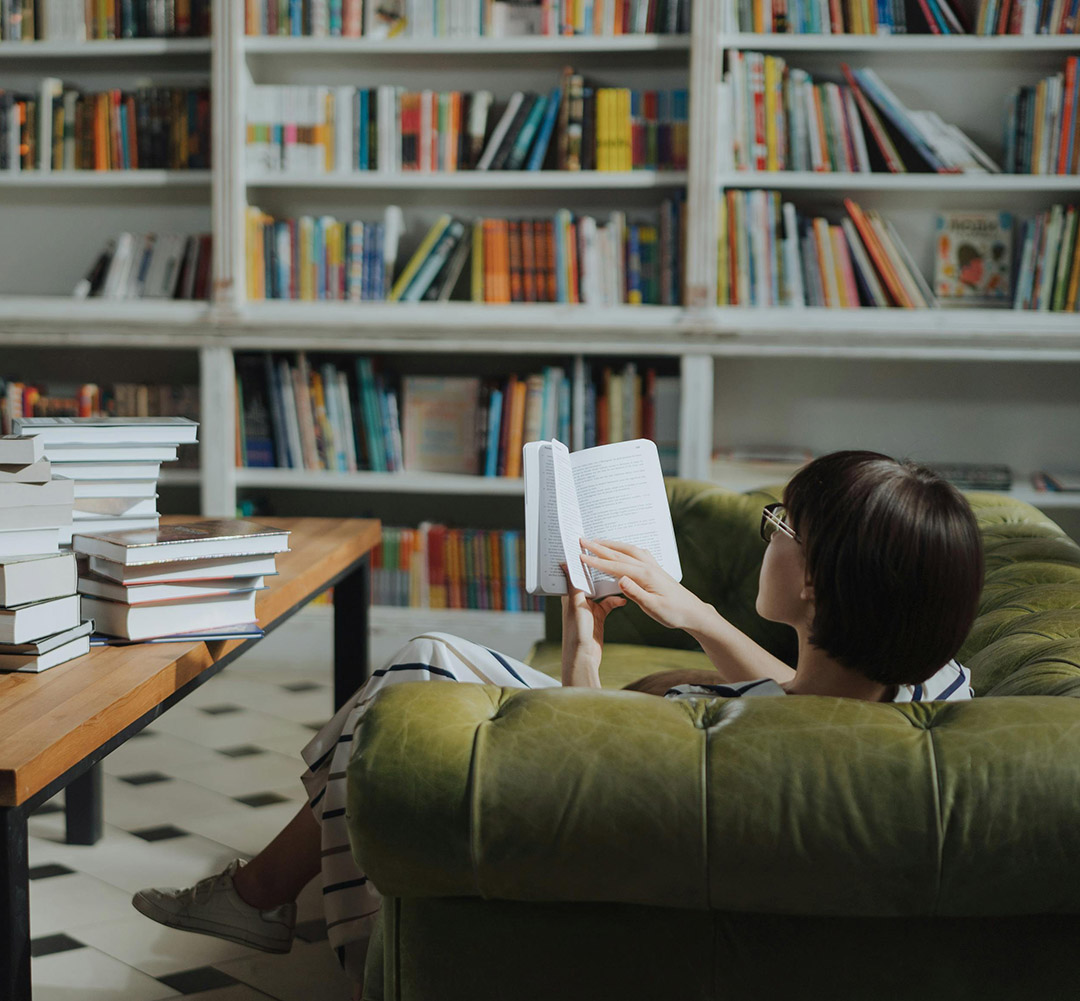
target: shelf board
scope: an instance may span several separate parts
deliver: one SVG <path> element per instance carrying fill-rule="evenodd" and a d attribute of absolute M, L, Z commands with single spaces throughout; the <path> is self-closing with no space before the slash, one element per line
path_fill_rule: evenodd
<path fill-rule="evenodd" d="M 782 190 L 843 192 L 868 191 L 925 192 L 939 194 L 946 191 L 995 193 L 1005 196 L 1023 193 L 1068 194 L 1080 191 L 1080 175 L 1030 175 L 973 173 L 951 174 L 924 173 L 768 171 L 724 171 L 717 176 L 719 188 L 761 188 Z"/>
<path fill-rule="evenodd" d="M 915 34 L 871 35 L 837 34 L 824 35 L 810 34 L 782 34 L 722 33 L 718 39 L 722 49 L 743 49 L 775 51 L 886 54 L 953 54 L 988 55 L 1008 53 L 1072 53 L 1080 46 L 1080 39 L 1075 35 L 1014 35 L 992 36 Z"/>
<path fill-rule="evenodd" d="M 500 53 L 520 54 L 565 54 L 599 52 L 689 51 L 690 35 L 561 36 L 493 38 L 489 37 L 416 39 L 410 38 L 380 39 L 365 37 L 306 37 L 244 36 L 243 50 L 249 54 L 292 55 L 310 54 L 351 53 L 392 58 L 403 55 L 456 54 L 464 55 Z"/>
<path fill-rule="evenodd" d="M 393 189 L 416 190 L 585 190 L 677 188 L 687 186 L 686 171 L 532 171 L 505 171 L 413 172 L 392 173 L 375 171 L 308 175 L 272 174 L 247 176 L 246 183 L 249 188 Z"/>
<path fill-rule="evenodd" d="M 115 58 L 127 56 L 181 56 L 210 54 L 212 45 L 211 38 L 138 38 L 134 39 L 93 40 L 79 42 L 69 41 L 0 42 L 0 59 L 68 58 Z"/>
<path fill-rule="evenodd" d="M 555 351 L 600 353 L 636 351 L 643 342 L 661 342 L 663 353 L 673 353 L 671 341 L 677 338 L 689 315 L 680 307 L 640 306 L 593 307 L 563 304 L 396 303 L 304 302 L 278 300 L 246 304 L 229 334 L 231 344 L 271 348 L 276 342 L 311 348 L 421 350 L 471 350 L 514 354 Z"/>
<path fill-rule="evenodd" d="M 416 472 L 385 473 L 365 472 L 350 473 L 272 468 L 241 468 L 236 470 L 236 483 L 238 487 L 247 487 L 273 489 L 330 490 L 422 494 L 456 494 L 502 496 L 522 496 L 524 491 L 521 478 L 492 477 Z"/>
<path fill-rule="evenodd" d="M 111 346 L 168 347 L 195 346 L 216 336 L 207 333 L 211 310 L 207 302 L 160 300 L 77 299 L 71 296 L 0 296 L 0 343 L 7 344 Z"/>
<path fill-rule="evenodd" d="M 1064 492 L 1040 491 L 1031 486 L 1014 485 L 1012 489 L 1008 492 L 1011 497 L 1025 502 L 1040 509 L 1080 509 L 1080 492 Z"/>
<path fill-rule="evenodd" d="M 120 188 L 211 187 L 211 172 L 207 170 L 170 170 L 147 169 L 95 171 L 90 170 L 0 171 L 0 187 L 63 188 Z"/>

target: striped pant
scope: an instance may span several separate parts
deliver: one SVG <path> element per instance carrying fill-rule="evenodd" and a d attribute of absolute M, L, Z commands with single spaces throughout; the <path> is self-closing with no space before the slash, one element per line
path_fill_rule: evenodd
<path fill-rule="evenodd" d="M 351 755 L 353 732 L 371 700 L 387 685 L 409 681 L 451 681 L 523 688 L 559 687 L 558 681 L 514 659 L 464 639 L 446 633 L 429 633 L 414 638 L 389 659 L 342 707 L 301 752 L 308 768 L 303 777 L 309 803 L 321 826 L 323 900 L 329 940 L 343 966 L 354 979 L 361 980 L 368 939 L 381 902 L 380 895 L 357 866 L 351 854 L 346 818 L 346 769 Z"/>

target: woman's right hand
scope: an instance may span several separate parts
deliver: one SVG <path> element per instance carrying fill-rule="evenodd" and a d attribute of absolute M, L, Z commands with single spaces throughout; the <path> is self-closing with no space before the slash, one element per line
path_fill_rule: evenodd
<path fill-rule="evenodd" d="M 676 581 L 660 567 L 651 553 L 633 545 L 608 540 L 590 541 L 582 538 L 581 542 L 587 553 L 581 557 L 585 564 L 615 578 L 623 594 L 637 604 L 645 613 L 665 627 L 688 630 L 697 626 L 711 610 L 709 606 Z"/>

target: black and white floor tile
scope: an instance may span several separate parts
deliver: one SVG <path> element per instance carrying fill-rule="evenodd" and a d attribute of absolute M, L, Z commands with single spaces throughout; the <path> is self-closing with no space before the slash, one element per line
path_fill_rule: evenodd
<path fill-rule="evenodd" d="M 328 608 L 309 608 L 104 760 L 105 835 L 95 847 L 65 845 L 62 795 L 41 808 L 30 820 L 32 976 L 35 1001 L 151 1001 L 180 997 L 210 1001 L 323 1001 L 351 998 L 352 988 L 327 946 L 317 879 L 300 895 L 297 939 L 289 955 L 269 955 L 210 937 L 171 930 L 142 917 L 130 906 L 131 893 L 145 886 L 186 886 L 224 867 L 234 856 L 254 854 L 291 818 L 304 800 L 299 751 L 332 710 L 332 619 Z M 409 637 L 375 632 L 372 658 L 380 662 Z M 484 637 L 520 657 L 528 647 L 518 633 Z"/>

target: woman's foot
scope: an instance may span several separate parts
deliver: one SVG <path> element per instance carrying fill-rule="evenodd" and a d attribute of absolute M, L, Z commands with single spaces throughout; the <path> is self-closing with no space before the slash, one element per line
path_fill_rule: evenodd
<path fill-rule="evenodd" d="M 292 902 L 268 909 L 261 910 L 245 902 L 234 887 L 233 877 L 244 863 L 237 858 L 220 873 L 202 880 L 190 888 L 181 890 L 173 888 L 148 888 L 138 891 L 132 898 L 133 906 L 145 916 L 170 927 L 210 935 L 271 953 L 287 953 L 291 948 L 296 917 L 296 904 Z"/>

